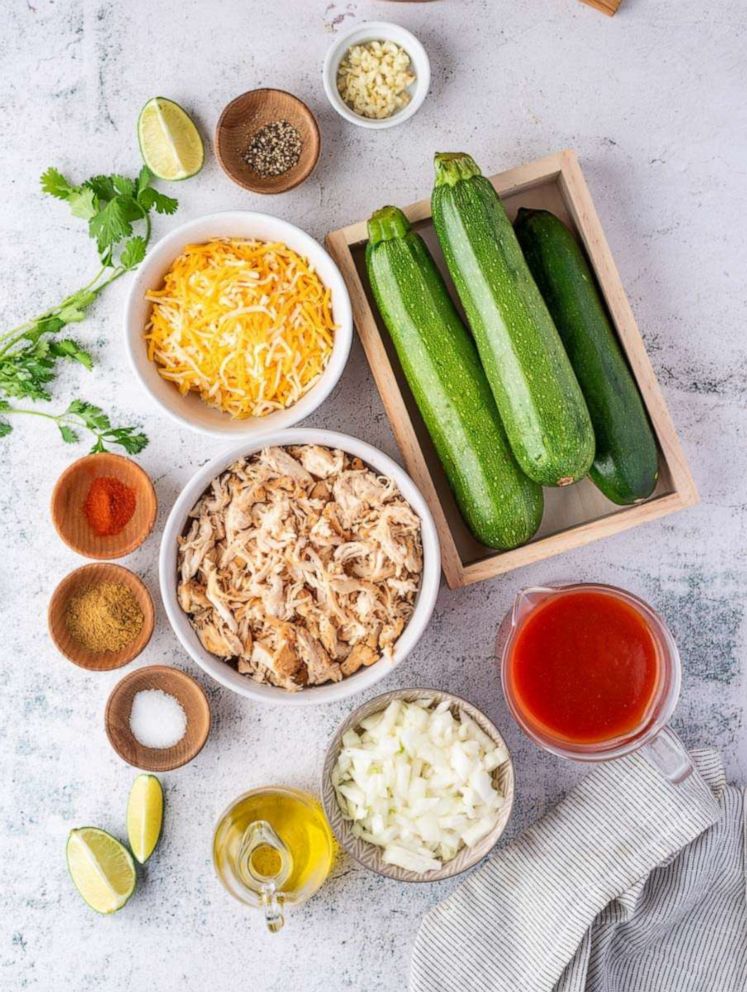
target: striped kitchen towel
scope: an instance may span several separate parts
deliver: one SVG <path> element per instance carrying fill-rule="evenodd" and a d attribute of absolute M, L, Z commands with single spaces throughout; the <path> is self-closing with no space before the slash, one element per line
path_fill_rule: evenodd
<path fill-rule="evenodd" d="M 557 807 L 473 873 L 467 882 L 426 916 L 417 935 L 411 965 L 409 992 L 747 992 L 747 927 L 745 790 L 727 786 L 718 753 L 706 750 L 691 753 L 696 769 L 681 785 L 672 785 L 640 754 L 599 765 Z"/>

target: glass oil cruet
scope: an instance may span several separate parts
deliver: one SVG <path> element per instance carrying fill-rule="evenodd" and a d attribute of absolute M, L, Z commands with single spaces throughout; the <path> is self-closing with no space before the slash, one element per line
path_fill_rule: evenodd
<path fill-rule="evenodd" d="M 213 842 L 213 860 L 219 879 L 233 896 L 249 906 L 261 910 L 269 932 L 276 933 L 283 927 L 285 905 L 298 905 L 312 896 L 325 881 L 333 864 L 336 847 L 334 837 L 321 807 L 314 797 L 299 790 L 276 786 L 252 790 L 242 795 L 225 810 L 216 827 Z"/>

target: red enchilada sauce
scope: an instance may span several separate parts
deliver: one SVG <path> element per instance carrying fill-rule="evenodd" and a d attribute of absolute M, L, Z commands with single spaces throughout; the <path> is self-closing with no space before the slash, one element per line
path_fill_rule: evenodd
<path fill-rule="evenodd" d="M 575 591 L 549 598 L 528 614 L 517 632 L 509 663 L 509 677 L 516 705 L 538 734 L 577 744 L 601 743 L 629 735 L 639 729 L 656 694 L 660 665 L 656 641 L 643 615 L 615 595 L 597 591 Z"/>

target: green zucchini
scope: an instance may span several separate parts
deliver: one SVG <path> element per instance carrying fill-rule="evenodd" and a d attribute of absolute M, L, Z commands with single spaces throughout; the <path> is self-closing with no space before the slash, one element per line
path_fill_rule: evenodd
<path fill-rule="evenodd" d="M 576 240 L 562 222 L 549 211 L 521 209 L 514 228 L 528 264 L 554 320 L 588 405 L 596 438 L 596 454 L 590 473 L 593 482 L 609 500 L 621 505 L 636 503 L 650 496 L 656 485 L 658 474 L 657 445 L 638 389 L 611 325 L 588 263 Z"/>
<path fill-rule="evenodd" d="M 435 160 L 436 176 L 432 199 L 433 221 L 448 267 L 473 332 L 479 353 L 514 455 L 525 474 L 541 485 L 563 486 L 586 476 L 594 458 L 594 436 L 587 406 L 555 326 L 524 259 L 511 224 L 496 192 L 468 154 L 437 154 Z"/>
<path fill-rule="evenodd" d="M 368 222 L 369 239 L 366 250 L 367 270 L 375 301 L 394 344 L 401 365 L 467 525 L 479 542 L 504 551 L 526 542 L 537 531 L 543 512 L 542 489 L 522 474 L 512 454 L 486 378 L 473 343 L 452 302 L 442 278 L 422 238 L 413 231 L 405 215 L 396 207 L 388 206 L 376 211 Z"/>

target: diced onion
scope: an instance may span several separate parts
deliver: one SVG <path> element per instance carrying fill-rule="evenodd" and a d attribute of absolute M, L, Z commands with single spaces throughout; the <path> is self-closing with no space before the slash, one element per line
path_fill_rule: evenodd
<path fill-rule="evenodd" d="M 395 700 L 385 709 L 364 719 L 357 729 L 343 734 L 342 745 L 331 779 L 343 817 L 352 823 L 353 834 L 383 849 L 384 862 L 420 873 L 440 868 L 464 847 L 473 846 L 492 829 L 506 800 L 495 784 L 495 772 L 509 758 L 505 747 L 496 745 L 467 714 L 453 715 L 446 701 L 434 707 L 431 700 L 423 699 L 412 702 Z"/>

